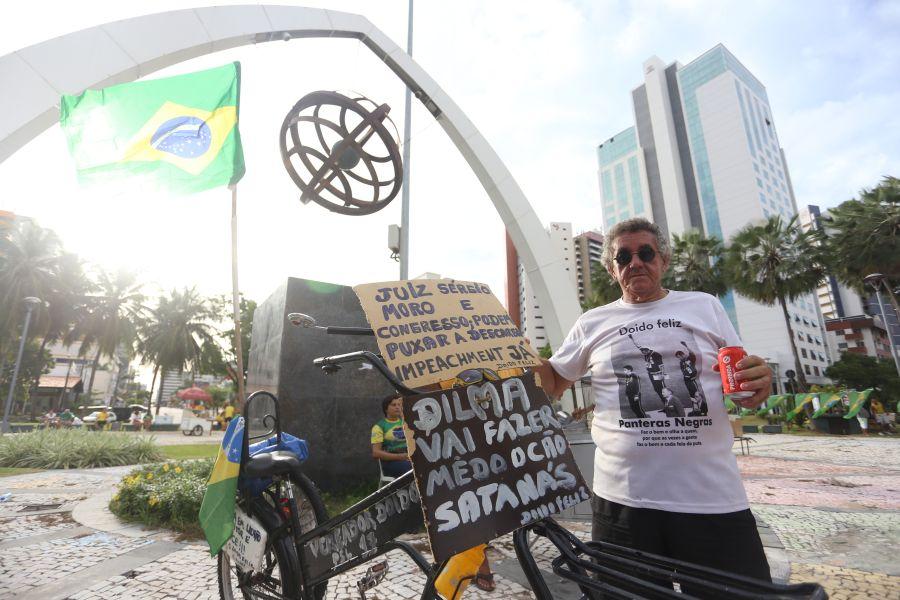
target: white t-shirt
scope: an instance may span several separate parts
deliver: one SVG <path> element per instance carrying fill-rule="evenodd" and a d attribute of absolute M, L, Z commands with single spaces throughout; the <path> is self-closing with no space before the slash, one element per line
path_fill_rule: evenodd
<path fill-rule="evenodd" d="M 630 304 L 620 300 L 591 310 L 582 315 L 550 361 L 559 376 L 574 381 L 590 370 L 595 406 L 592 434 L 596 446 L 593 488 L 598 496 L 623 505 L 678 512 L 716 514 L 747 510 L 749 506 L 732 449 L 733 434 L 724 405 L 720 375 L 712 369 L 719 347 L 742 345 L 719 300 L 705 293 L 672 291 L 656 302 Z"/>

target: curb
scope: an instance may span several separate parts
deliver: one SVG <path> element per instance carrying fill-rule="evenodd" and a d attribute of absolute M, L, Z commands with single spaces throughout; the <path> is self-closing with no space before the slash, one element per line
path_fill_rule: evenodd
<path fill-rule="evenodd" d="M 789 557 L 780 539 L 775 531 L 758 515 L 754 514 L 757 524 L 757 528 L 769 565 L 771 576 L 774 583 L 783 584 L 787 584 L 790 578 L 791 570 Z"/>
<path fill-rule="evenodd" d="M 112 485 L 80 502 L 72 509 L 71 516 L 73 520 L 82 525 L 99 531 L 116 534 L 132 538 L 139 538 L 172 533 L 162 530 L 149 528 L 136 524 L 124 522 L 109 510 L 108 505 L 116 490 L 116 485 L 110 481 Z"/>

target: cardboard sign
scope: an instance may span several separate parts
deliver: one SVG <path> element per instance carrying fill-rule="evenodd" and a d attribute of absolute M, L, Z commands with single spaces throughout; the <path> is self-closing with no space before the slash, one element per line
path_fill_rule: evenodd
<path fill-rule="evenodd" d="M 226 544 L 225 550 L 232 562 L 244 571 L 262 571 L 265 566 L 264 560 L 268 534 L 262 524 L 254 518 L 248 515 L 240 507 L 235 507 L 235 518 L 233 534 Z"/>
<path fill-rule="evenodd" d="M 534 374 L 416 395 L 404 399 L 404 420 L 413 437 L 411 457 L 433 554 L 438 561 L 478 544 L 487 542 L 531 522 L 560 512 L 590 498 L 589 490 L 578 469 L 566 438 L 543 390 L 535 385 Z"/>
<path fill-rule="evenodd" d="M 411 482 L 405 484 L 391 483 L 396 489 L 386 497 L 380 498 L 374 494 L 350 508 L 342 520 L 325 532 L 305 543 L 302 548 L 303 558 L 309 580 L 317 580 L 330 574 L 347 562 L 372 553 L 379 547 L 393 540 L 401 534 L 414 533 L 421 530 L 423 515 L 420 505 L 418 490 L 415 484 Z"/>
<path fill-rule="evenodd" d="M 368 320 L 376 335 L 378 346 L 388 366 L 408 387 L 420 387 L 456 377 L 462 371 L 473 368 L 508 369 L 540 365 L 539 358 L 503 307 L 485 284 L 444 279 L 430 280 L 416 280 L 365 284 L 354 287 Z"/>

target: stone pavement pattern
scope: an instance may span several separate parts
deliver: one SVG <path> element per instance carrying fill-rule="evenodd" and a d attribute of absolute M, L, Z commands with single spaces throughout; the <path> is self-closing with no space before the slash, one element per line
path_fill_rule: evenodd
<path fill-rule="evenodd" d="M 892 439 L 835 438 L 756 434 L 751 456 L 737 456 L 774 570 L 776 556 L 790 561 L 790 582 L 819 581 L 834 599 L 871 598 L 900 600 L 900 568 L 896 559 L 900 544 L 900 443 Z M 181 541 L 169 532 L 149 531 L 120 523 L 104 509 L 114 485 L 129 468 L 81 471 L 55 471 L 0 479 L 0 494 L 11 490 L 13 497 L 0 505 L 0 599 L 33 600 L 83 600 L 165 598 L 194 600 L 218 598 L 214 561 L 201 541 Z M 496 572 L 497 591 L 489 594 L 470 586 L 465 598 L 521 600 L 532 597 L 517 569 L 510 535 L 493 542 L 489 555 Z M 387 580 L 367 595 L 372 600 L 417 598 L 425 579 L 403 553 L 389 552 L 390 572 Z M 358 597 L 355 584 L 366 568 L 362 566 L 329 582 L 326 600 L 341 600 Z M 532 546 L 539 566 L 549 570 L 549 542 L 539 538 Z M 570 522 L 565 525 L 584 540 L 589 536 L 589 523 Z"/>
<path fill-rule="evenodd" d="M 822 584 L 832 599 L 868 598 L 900 600 L 900 563 L 896 560 L 900 546 L 900 441 L 893 438 L 768 436 L 754 435 L 758 443 L 752 445 L 751 455 L 737 458 L 754 513 L 777 534 L 791 562 L 790 582 L 816 581 Z"/>

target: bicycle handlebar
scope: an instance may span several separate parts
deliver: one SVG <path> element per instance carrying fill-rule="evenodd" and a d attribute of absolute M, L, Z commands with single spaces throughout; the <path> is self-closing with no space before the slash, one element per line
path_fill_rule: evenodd
<path fill-rule="evenodd" d="M 357 327 L 327 326 L 324 328 L 327 334 L 347 335 L 370 336 L 375 336 L 374 332 L 371 328 Z"/>
<path fill-rule="evenodd" d="M 358 351 L 350 353 L 313 359 L 313 365 L 324 368 L 333 365 L 350 362 L 367 362 L 377 369 L 391 384 L 396 389 L 405 395 L 411 395 L 420 393 L 418 390 L 408 387 L 399 380 L 387 367 L 381 358 L 369 351 Z"/>

